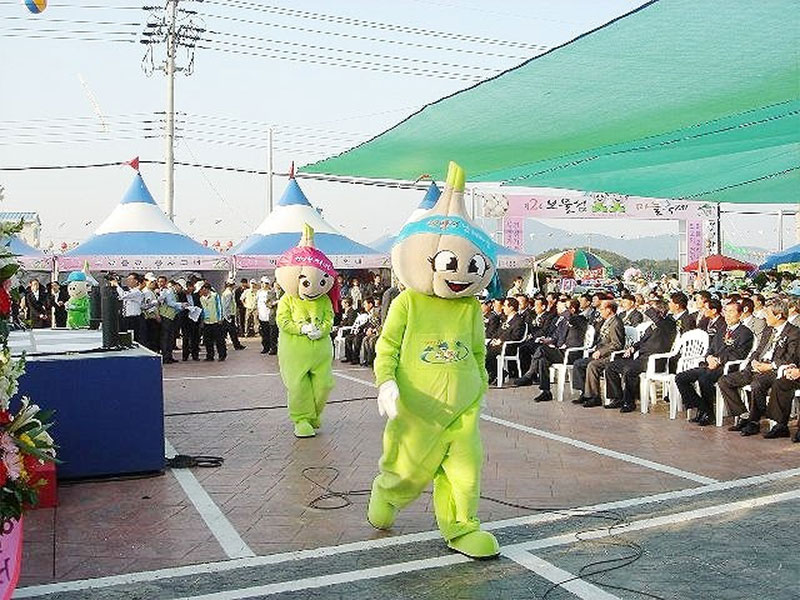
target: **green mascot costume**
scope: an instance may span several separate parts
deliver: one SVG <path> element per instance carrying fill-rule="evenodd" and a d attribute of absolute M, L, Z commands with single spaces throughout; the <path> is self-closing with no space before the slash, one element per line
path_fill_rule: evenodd
<path fill-rule="evenodd" d="M 338 304 L 339 290 L 336 280 L 337 275 L 330 260 L 320 251 L 313 247 L 313 229 L 306 223 L 299 245 L 283 254 L 276 267 L 276 278 L 284 293 L 278 304 L 276 318 L 279 330 L 278 357 L 281 376 L 288 393 L 289 415 L 294 424 L 294 434 L 298 437 L 313 437 L 316 429 L 320 429 L 323 409 L 334 384 L 332 370 L 333 350 L 330 335 L 333 324 L 334 310 Z"/>
<path fill-rule="evenodd" d="M 378 529 L 391 528 L 398 510 L 414 501 L 432 480 L 434 507 L 438 528 L 450 548 L 473 558 L 497 557 L 500 547 L 492 534 L 480 530 L 477 515 L 483 452 L 478 426 L 482 399 L 489 385 L 485 364 L 485 332 L 479 303 L 475 296 L 488 286 L 497 287 L 492 239 L 469 221 L 463 206 L 464 170 L 450 162 L 446 186 L 436 205 L 418 220 L 408 223 L 400 232 L 392 252 L 392 265 L 405 288 L 392 303 L 376 347 L 375 369 L 379 412 L 389 418 L 385 428 L 379 474 L 373 482 L 367 520 Z"/>
<path fill-rule="evenodd" d="M 74 271 L 68 276 L 67 283 L 69 299 L 65 306 L 67 313 L 67 328 L 74 329 L 89 327 L 89 300 L 88 296 L 89 284 L 86 274 L 80 271 Z"/>

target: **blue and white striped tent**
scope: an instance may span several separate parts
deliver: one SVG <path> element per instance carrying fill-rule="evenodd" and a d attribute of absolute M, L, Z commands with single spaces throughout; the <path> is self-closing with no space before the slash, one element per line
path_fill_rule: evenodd
<path fill-rule="evenodd" d="M 495 243 L 498 268 L 505 269 L 529 268 L 533 266 L 533 258 L 510 249 Z M 428 188 L 424 197 L 418 206 L 407 219 L 406 223 L 412 222 L 422 218 L 427 211 L 434 207 L 441 193 L 440 188 L 433 181 Z M 396 239 L 396 235 L 385 235 L 373 242 L 372 247 L 376 250 L 381 252 L 390 253 Z"/>
<path fill-rule="evenodd" d="M 304 223 L 310 225 L 314 230 L 314 238 L 315 246 L 327 255 L 337 269 L 349 269 L 389 267 L 388 255 L 350 239 L 333 228 L 310 203 L 294 177 L 291 177 L 285 190 L 274 209 L 254 232 L 230 251 L 235 257 L 237 268 L 245 270 L 256 269 L 274 269 L 278 258 L 287 250 L 295 246 L 299 242 Z"/>
<path fill-rule="evenodd" d="M 56 259 L 60 270 L 81 268 L 86 260 L 92 269 L 106 270 L 129 269 L 170 271 L 191 270 L 228 270 L 229 262 L 227 257 L 197 242 L 182 232 L 166 216 L 156 203 L 141 176 L 138 172 L 131 185 L 119 204 L 90 238 Z"/>

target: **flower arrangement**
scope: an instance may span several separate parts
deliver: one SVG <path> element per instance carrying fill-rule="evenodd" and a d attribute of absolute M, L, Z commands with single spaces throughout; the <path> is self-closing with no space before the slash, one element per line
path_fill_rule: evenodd
<path fill-rule="evenodd" d="M 18 392 L 18 380 L 25 370 L 25 357 L 14 359 L 8 346 L 9 324 L 11 316 L 11 299 L 9 291 L 20 267 L 14 255 L 9 252 L 7 246 L 0 246 L 0 531 L 4 531 L 7 521 L 20 519 L 25 509 L 37 503 L 39 488 L 46 482 L 36 476 L 37 467 L 47 462 L 55 461 L 55 444 L 48 431 L 52 424 L 52 411 L 43 411 L 26 396 L 20 400 L 18 409 L 12 411 L 11 400 Z M 6 239 L 20 230 L 20 225 L 1 224 L 0 229 L 0 239 Z"/>

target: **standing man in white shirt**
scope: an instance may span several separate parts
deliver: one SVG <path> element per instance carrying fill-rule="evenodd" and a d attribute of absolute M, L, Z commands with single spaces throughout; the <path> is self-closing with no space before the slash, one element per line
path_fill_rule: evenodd
<path fill-rule="evenodd" d="M 257 330 L 258 319 L 257 302 L 258 285 L 255 279 L 251 279 L 248 288 L 241 293 L 241 301 L 245 309 L 245 314 L 243 326 L 243 337 L 253 336 Z"/>
<path fill-rule="evenodd" d="M 145 345 L 146 333 L 144 317 L 142 313 L 142 306 L 144 299 L 144 294 L 142 290 L 144 283 L 144 279 L 139 273 L 130 273 L 125 280 L 126 285 L 128 289 L 124 290 L 119 286 L 119 282 L 115 279 L 110 282 L 116 289 L 119 297 L 123 304 L 123 325 L 125 330 L 133 332 L 134 340 L 140 344 Z"/>

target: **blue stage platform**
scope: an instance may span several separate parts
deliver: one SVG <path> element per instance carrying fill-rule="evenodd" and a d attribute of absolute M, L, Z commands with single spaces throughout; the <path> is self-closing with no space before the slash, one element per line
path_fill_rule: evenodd
<path fill-rule="evenodd" d="M 31 338 L 28 332 L 12 332 L 8 343 L 14 353 L 27 352 L 26 374 L 20 379 L 20 395 L 26 395 L 43 409 L 55 409 L 54 424 L 51 432 L 58 447 L 58 459 L 64 462 L 57 467 L 58 479 L 70 479 L 120 475 L 164 470 L 164 433 L 162 373 L 160 356 L 146 349 L 138 348 L 116 351 L 97 350 L 100 345 L 100 332 L 39 330 Z"/>

